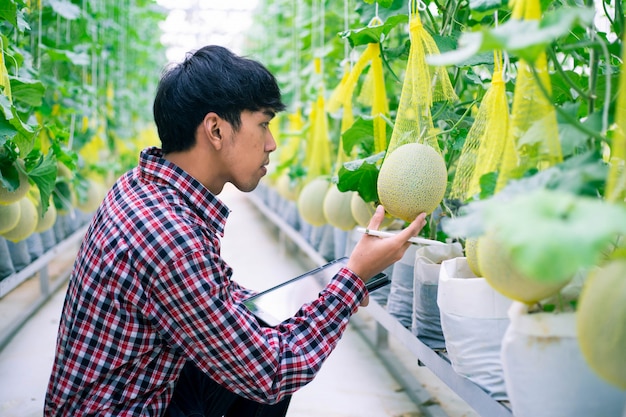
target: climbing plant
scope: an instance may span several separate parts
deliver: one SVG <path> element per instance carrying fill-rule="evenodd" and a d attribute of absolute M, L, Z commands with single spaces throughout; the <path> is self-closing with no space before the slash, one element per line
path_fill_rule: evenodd
<path fill-rule="evenodd" d="M 0 105 L 0 185 L 11 192 L 19 186 L 18 170 L 24 171 L 32 185 L 38 189 L 44 212 L 52 200 L 61 209 L 69 209 L 74 202 L 86 198 L 88 177 L 97 177 L 102 181 L 109 180 L 136 160 L 136 147 L 154 138 L 145 128 L 151 120 L 151 100 L 159 74 L 158 69 L 165 64 L 165 49 L 160 42 L 159 22 L 165 18 L 164 11 L 148 0 L 82 1 L 58 0 L 4 0 L 0 8 L 0 43 L 2 55 Z"/>

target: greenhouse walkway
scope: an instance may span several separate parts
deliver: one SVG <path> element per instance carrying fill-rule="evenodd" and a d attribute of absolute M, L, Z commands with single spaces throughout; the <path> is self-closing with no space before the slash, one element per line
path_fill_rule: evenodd
<path fill-rule="evenodd" d="M 329 417 L 420 417 L 419 409 L 384 366 L 359 332 L 351 325 L 315 380 L 294 395 L 288 417 L 324 416 Z M 53 358 L 55 338 L 65 291 L 63 287 L 35 314 L 0 353 L 0 417 L 34 417 L 42 415 L 43 398 Z M 245 194 L 227 186 L 220 197 L 232 210 L 226 229 L 226 236 L 223 241 L 223 255 L 234 269 L 234 278 L 244 285 L 257 290 L 261 290 L 281 281 L 297 275 L 314 266 L 304 258 L 286 250 L 277 237 L 272 233 L 263 217 L 247 199 Z M 435 396 L 449 417 L 472 417 L 476 415 L 459 399 L 425 369 L 417 365 L 416 360 L 407 354 L 403 370 L 416 375 L 424 386 Z M 26 303 L 28 297 L 16 297 L 11 308 L 19 308 L 20 301 Z M 357 314 L 367 323 L 366 309 L 362 308 Z M 69 252 L 67 262 L 73 261 L 73 255 Z"/>

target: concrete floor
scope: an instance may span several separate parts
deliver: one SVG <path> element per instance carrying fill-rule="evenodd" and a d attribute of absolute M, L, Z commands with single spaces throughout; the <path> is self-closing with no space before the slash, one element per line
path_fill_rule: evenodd
<path fill-rule="evenodd" d="M 356 330 L 349 326 L 338 346 L 331 355 L 314 381 L 294 395 L 288 415 L 294 417 L 324 416 L 329 417 L 417 417 L 421 415 L 417 407 L 388 372 Z M 64 286 L 21 330 L 0 354 L 0 417 L 33 417 L 41 415 L 44 394 L 51 366 L 58 322 L 65 291 Z M 227 186 L 220 197 L 232 209 L 223 243 L 223 257 L 233 266 L 236 281 L 255 290 L 261 290 L 299 274 L 312 267 L 310 262 L 283 249 L 262 216 L 246 198 L 244 194 Z M 418 366 L 416 360 L 397 347 L 399 356 L 404 356 L 407 372 L 412 372 L 437 400 L 449 417 L 473 417 L 477 415 L 461 400 L 426 369 Z M 0 301 L 0 307 L 11 302 L 10 295 Z M 357 313 L 367 320 L 366 308 Z"/>

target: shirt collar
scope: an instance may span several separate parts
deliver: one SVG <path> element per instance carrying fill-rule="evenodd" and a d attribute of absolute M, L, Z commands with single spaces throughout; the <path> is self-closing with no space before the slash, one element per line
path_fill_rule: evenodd
<path fill-rule="evenodd" d="M 156 147 L 151 147 L 143 150 L 140 154 L 139 166 L 140 174 L 146 178 L 154 179 L 158 179 L 169 184 L 175 189 L 179 191 L 185 199 L 189 202 L 193 209 L 197 212 L 217 231 L 220 236 L 224 235 L 225 223 L 230 211 L 226 205 L 222 202 L 198 181 L 181 168 L 163 158 L 162 150 Z"/>

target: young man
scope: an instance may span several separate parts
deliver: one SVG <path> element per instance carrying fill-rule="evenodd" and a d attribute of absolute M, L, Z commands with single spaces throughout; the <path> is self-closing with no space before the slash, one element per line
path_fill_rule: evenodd
<path fill-rule="evenodd" d="M 220 256 L 220 242 L 229 210 L 217 197 L 227 181 L 246 192 L 254 189 L 265 174 L 269 158 L 276 145 L 268 126 L 275 113 L 284 109 L 276 79 L 260 63 L 238 56 L 219 46 L 206 46 L 163 74 L 154 103 L 154 115 L 163 148 L 143 150 L 138 167 L 123 175 L 112 188 L 95 215 L 78 254 L 67 291 L 57 341 L 56 355 L 45 401 L 45 416 L 285 416 L 291 394 L 312 380 L 341 337 L 351 315 L 368 300 L 364 282 L 400 258 L 409 245 L 407 239 L 420 231 L 424 224 L 423 214 L 395 238 L 381 239 L 365 235 L 353 251 L 346 268 L 341 270 L 315 301 L 305 306 L 300 314 L 274 328 L 262 328 L 241 302 L 251 293 L 231 280 L 232 271 Z M 384 210 L 380 206 L 368 227 L 377 229 L 383 219 Z"/>

